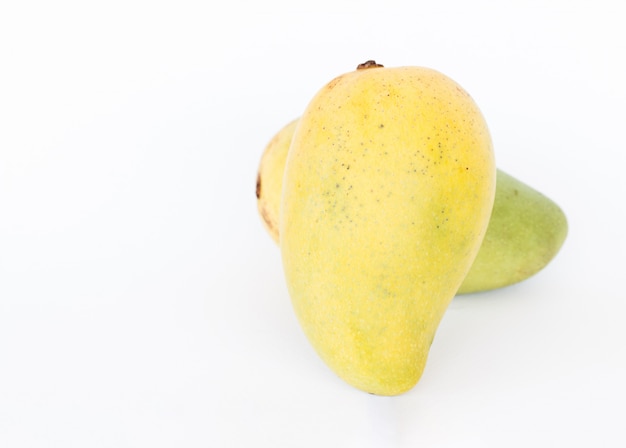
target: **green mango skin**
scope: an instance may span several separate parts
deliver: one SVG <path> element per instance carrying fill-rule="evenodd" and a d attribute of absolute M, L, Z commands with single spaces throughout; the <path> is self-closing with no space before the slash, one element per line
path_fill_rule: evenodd
<path fill-rule="evenodd" d="M 497 170 L 496 194 L 489 226 L 479 252 L 457 294 L 465 294 L 496 289 L 520 282 L 532 276 L 544 268 L 558 253 L 566 238 L 568 231 L 568 224 L 565 214 L 552 200 L 501 170 Z"/>

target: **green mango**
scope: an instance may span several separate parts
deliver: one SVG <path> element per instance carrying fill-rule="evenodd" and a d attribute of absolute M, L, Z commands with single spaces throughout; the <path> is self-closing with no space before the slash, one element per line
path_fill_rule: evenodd
<path fill-rule="evenodd" d="M 540 271 L 556 256 L 564 242 L 568 232 L 568 223 L 565 215 L 559 206 L 541 193 L 501 170 L 497 170 L 496 194 L 488 229 L 479 251 L 468 274 L 457 293 L 461 294 L 495 289 L 521 282 Z"/>

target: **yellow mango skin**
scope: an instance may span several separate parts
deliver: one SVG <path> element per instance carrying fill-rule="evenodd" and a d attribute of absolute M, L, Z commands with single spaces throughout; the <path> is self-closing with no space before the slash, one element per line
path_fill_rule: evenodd
<path fill-rule="evenodd" d="M 492 213 L 487 230 L 478 254 L 457 293 L 462 294 L 486 291 L 505 287 L 525 280 L 542 270 L 559 253 L 568 233 L 568 222 L 563 210 L 553 201 L 533 188 L 501 170 L 497 170 L 496 192 Z M 257 205 L 264 227 L 272 239 L 278 244 L 278 221 L 282 183 L 286 160 L 290 145 L 298 120 L 293 120 L 279 130 L 265 147 L 259 166 L 256 185 Z"/>
<path fill-rule="evenodd" d="M 485 233 L 495 194 L 495 164 L 488 127 L 475 103 L 459 85 L 439 72 L 421 67 L 377 68 L 360 69 L 335 78 L 314 97 L 298 123 L 286 161 L 279 218 L 280 246 L 285 276 L 295 313 L 309 341 L 326 364 L 341 378 L 360 390 L 379 395 L 398 395 L 411 389 L 421 377 L 435 332 L 448 305 L 468 271 Z"/>
<path fill-rule="evenodd" d="M 275 242 L 278 243 L 278 226 L 280 203 L 282 192 L 282 188 L 283 176 L 288 152 L 290 145 L 298 120 L 293 120 L 282 128 L 271 140 L 266 147 L 261 158 L 258 171 L 256 186 L 257 208 L 265 228 Z"/>

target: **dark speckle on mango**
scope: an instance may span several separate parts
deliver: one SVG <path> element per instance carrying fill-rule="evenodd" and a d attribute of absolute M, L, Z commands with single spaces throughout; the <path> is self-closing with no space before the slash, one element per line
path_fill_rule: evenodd
<path fill-rule="evenodd" d="M 260 173 L 257 174 L 256 189 L 256 195 L 257 199 L 260 199 L 261 191 L 261 178 Z"/>

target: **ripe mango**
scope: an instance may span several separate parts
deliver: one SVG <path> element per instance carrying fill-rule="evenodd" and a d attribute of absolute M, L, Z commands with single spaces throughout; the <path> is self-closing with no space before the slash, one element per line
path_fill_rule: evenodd
<path fill-rule="evenodd" d="M 490 135 L 485 121 L 475 102 L 461 86 L 440 72 L 422 67 L 385 68 L 369 60 L 356 70 L 337 77 L 324 86 L 307 106 L 296 128 L 286 160 L 279 214 L 279 242 L 288 291 L 297 317 L 309 341 L 326 364 L 341 378 L 358 389 L 378 395 L 398 395 L 411 389 L 421 377 L 434 335 L 445 310 L 466 276 L 483 240 L 493 205 L 496 183 L 496 168 Z"/>

